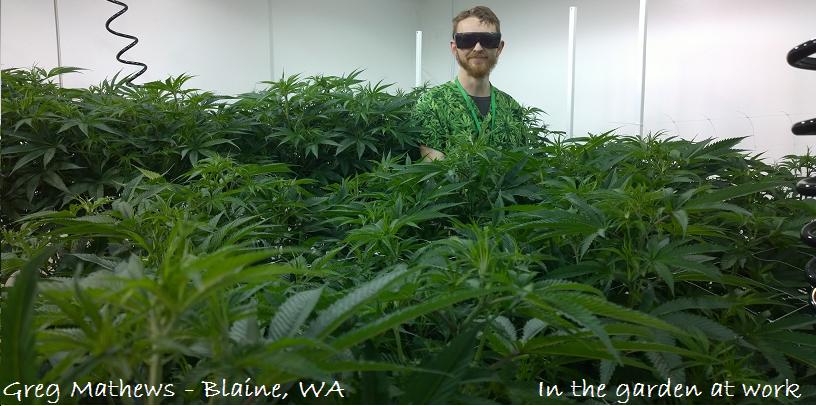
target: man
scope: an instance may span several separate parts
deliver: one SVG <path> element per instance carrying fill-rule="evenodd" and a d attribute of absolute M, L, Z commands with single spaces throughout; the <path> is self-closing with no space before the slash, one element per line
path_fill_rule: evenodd
<path fill-rule="evenodd" d="M 501 37 L 499 18 L 488 8 L 481 5 L 462 12 L 453 19 L 453 38 L 450 42 L 450 49 L 459 66 L 458 74 L 454 80 L 430 89 L 420 97 L 415 108 L 414 117 L 422 128 L 420 139 L 420 156 L 426 160 L 444 159 L 446 152 L 463 142 L 483 142 L 494 147 L 510 147 L 526 144 L 528 135 L 524 123 L 524 112 L 520 105 L 509 95 L 495 88 L 489 81 L 489 75 L 496 64 L 505 44 Z"/>

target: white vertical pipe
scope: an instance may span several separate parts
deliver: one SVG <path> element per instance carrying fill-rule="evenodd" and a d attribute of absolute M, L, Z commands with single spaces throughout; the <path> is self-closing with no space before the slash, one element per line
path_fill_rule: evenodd
<path fill-rule="evenodd" d="M 415 87 L 421 86 L 422 82 L 422 31 L 416 31 L 416 53 L 415 57 L 416 61 L 415 72 Z"/>
<path fill-rule="evenodd" d="M 639 38 L 640 68 L 640 77 L 641 75 L 640 90 L 639 134 L 642 138 L 644 131 L 645 100 L 646 82 L 646 55 L 647 33 L 647 0 L 640 0 L 639 15 Z"/>
<path fill-rule="evenodd" d="M 53 6 L 55 22 L 56 48 L 57 46 L 57 61 L 58 67 L 62 67 L 61 48 L 60 37 L 59 20 L 57 0 L 53 0 Z M 59 75 L 59 83 L 60 87 L 63 87 L 63 76 L 61 72 Z"/>
<path fill-rule="evenodd" d="M 569 7 L 569 23 L 567 69 L 568 76 L 567 79 L 567 101 L 569 122 L 568 127 L 568 136 L 573 138 L 574 118 L 574 109 L 575 57 L 575 32 L 577 9 L 577 7 Z"/>
<path fill-rule="evenodd" d="M 450 65 L 451 73 L 450 77 L 453 78 L 457 76 L 458 64 L 455 57 L 450 58 Z M 454 0 L 451 0 L 450 5 L 451 5 L 450 14 L 450 19 L 451 21 L 455 18 L 456 14 L 454 2 Z M 453 37 L 451 37 L 451 40 L 453 40 Z"/>
<path fill-rule="evenodd" d="M 273 4 L 272 0 L 268 0 L 268 13 L 269 35 L 269 61 L 270 81 L 276 81 L 274 66 L 274 37 L 273 28 L 274 30 L 273 21 Z"/>

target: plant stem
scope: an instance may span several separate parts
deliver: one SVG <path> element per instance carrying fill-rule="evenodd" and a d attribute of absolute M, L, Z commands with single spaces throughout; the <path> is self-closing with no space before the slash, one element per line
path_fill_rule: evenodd
<path fill-rule="evenodd" d="M 397 347 L 397 350 L 400 361 L 403 365 L 407 363 L 407 359 L 404 353 L 401 338 L 398 327 L 393 327 L 392 329 L 395 335 L 395 339 Z"/>
<path fill-rule="evenodd" d="M 155 353 L 150 357 L 149 366 L 149 383 L 153 388 L 157 388 L 159 384 L 161 371 L 160 370 L 160 358 L 159 354 Z M 157 404 L 156 397 L 151 395 L 148 400 L 149 404 Z"/>
<path fill-rule="evenodd" d="M 482 360 L 481 359 L 483 354 L 483 349 L 485 344 L 486 338 L 486 334 L 483 332 L 481 335 L 477 350 L 474 356 L 474 362 L 477 363 Z"/>
<path fill-rule="evenodd" d="M 150 312 L 150 332 L 151 346 L 152 353 L 149 360 L 149 385 L 154 388 L 158 387 L 161 377 L 161 362 L 160 355 L 155 345 L 158 333 L 158 327 L 156 319 L 156 315 L 155 310 Z M 157 400 L 155 396 L 151 396 L 147 399 L 149 404 L 157 404 Z"/>
<path fill-rule="evenodd" d="M 481 312 L 480 311 L 484 305 L 485 301 L 485 297 L 483 296 L 481 297 L 480 297 L 476 307 L 474 309 L 466 318 L 464 322 L 463 321 L 462 326 L 467 326 L 475 317 L 477 315 Z"/>

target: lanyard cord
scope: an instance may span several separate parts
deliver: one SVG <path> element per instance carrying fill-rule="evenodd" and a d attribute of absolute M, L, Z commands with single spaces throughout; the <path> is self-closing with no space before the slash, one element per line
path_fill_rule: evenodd
<path fill-rule="evenodd" d="M 481 122 L 478 118 L 475 103 L 472 99 L 466 92 L 457 77 L 455 82 L 468 107 L 475 124 L 477 132 L 477 135 L 481 135 Z M 495 104 L 495 90 L 491 84 L 490 105 L 490 126 L 492 130 L 494 127 L 496 113 L 495 112 L 496 107 Z"/>

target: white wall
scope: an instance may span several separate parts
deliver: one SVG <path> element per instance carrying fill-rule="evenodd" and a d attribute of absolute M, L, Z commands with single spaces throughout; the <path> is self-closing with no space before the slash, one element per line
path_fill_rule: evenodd
<path fill-rule="evenodd" d="M 0 5 L 0 68 L 23 67 L 30 67 L 34 65 L 50 68 L 57 66 L 57 54 L 55 20 L 52 0 L 39 0 L 17 1 L 1 0 Z"/>
<path fill-rule="evenodd" d="M 451 24 L 453 9 L 452 1 L 426 0 L 418 0 L 419 15 L 416 30 L 423 30 L 422 65 L 422 81 L 427 82 L 431 85 L 437 85 L 453 79 L 455 62 L 448 45 L 451 38 Z"/>
<path fill-rule="evenodd" d="M 652 0 L 650 4 L 646 107 L 646 126 L 651 129 L 667 129 L 688 138 L 754 136 L 742 142 L 741 147 L 756 151 L 767 151 L 766 157 L 773 159 L 795 152 L 804 153 L 807 146 L 816 147 L 816 137 L 796 137 L 789 131 L 793 122 L 816 117 L 816 72 L 792 68 L 786 62 L 787 52 L 795 46 L 816 36 L 816 0 Z"/>
<path fill-rule="evenodd" d="M 343 75 L 359 69 L 366 70 L 358 77 L 373 82 L 382 81 L 406 89 L 413 87 L 415 66 L 414 55 L 418 8 L 413 0 L 310 0 L 306 1 L 272 1 L 271 23 L 273 42 L 273 62 L 275 79 L 279 78 L 285 71 L 286 75 L 301 73 L 305 76 L 317 74 L 332 75 Z"/>
<path fill-rule="evenodd" d="M 576 63 L 575 134 L 597 133 L 617 127 L 624 133 L 636 133 L 640 105 L 637 44 L 638 0 L 334 0 L 239 0 L 130 0 L 131 9 L 114 23 L 114 29 L 137 35 L 141 41 L 124 58 L 146 62 L 150 68 L 138 81 L 161 79 L 186 72 L 197 76 L 189 85 L 225 93 L 241 93 L 260 86 L 258 82 L 296 73 L 338 75 L 365 68 L 361 79 L 391 83 L 406 90 L 414 85 L 414 31 L 423 30 L 423 79 L 433 85 L 452 79 L 456 68 L 448 47 L 453 14 L 480 3 L 489 6 L 500 16 L 506 47 L 490 80 L 524 104 L 538 107 L 550 114 L 545 119 L 555 130 L 567 129 L 566 83 L 568 7 L 578 6 Z M 685 138 L 719 138 L 754 135 L 741 146 L 763 152 L 773 159 L 816 146 L 816 137 L 794 137 L 790 132 L 791 122 L 816 117 L 816 73 L 790 68 L 784 60 L 789 48 L 816 36 L 816 0 L 650 0 L 645 130 L 664 130 Z M 129 41 L 110 35 L 104 28 L 104 22 L 118 7 L 102 0 L 58 0 L 63 64 L 90 68 L 82 75 L 66 75 L 65 86 L 88 86 L 121 70 L 132 73 L 136 68 L 117 63 L 113 56 Z M 2 67 L 39 65 L 48 68 L 56 65 L 53 0 L 1 0 L 0 63 Z"/>
<path fill-rule="evenodd" d="M 393 0 L 302 1 L 264 0 L 141 0 L 128 2 L 129 10 L 112 23 L 112 29 L 139 37 L 139 43 L 123 55 L 123 59 L 147 63 L 149 69 L 135 81 L 140 83 L 186 73 L 197 76 L 189 82 L 189 86 L 225 93 L 239 93 L 254 90 L 261 81 L 277 79 L 284 73 L 343 75 L 357 69 L 366 70 L 359 78 L 376 82 L 380 80 L 408 89 L 414 84 L 414 46 L 418 9 L 415 1 Z M 98 83 L 122 70 L 124 74 L 138 71 L 139 67 L 121 64 L 115 60 L 116 53 L 131 41 L 110 34 L 105 29 L 105 21 L 121 8 L 104 0 L 58 0 L 62 65 L 86 68 L 84 74 L 65 75 L 64 86 L 83 87 Z M 57 66 L 53 0 L 2 0 L 2 43 L 0 47 L 0 64 L 4 68 L 36 65 L 49 68 Z"/>
<path fill-rule="evenodd" d="M 243 0 L 226 3 L 222 0 L 140 0 L 127 2 L 129 10 L 110 24 L 113 30 L 139 37 L 139 43 L 123 55 L 122 59 L 142 62 L 148 65 L 148 69 L 135 83 L 157 80 L 186 73 L 197 76 L 188 82 L 188 86 L 225 93 L 237 93 L 252 90 L 258 81 L 270 79 L 269 13 L 267 0 Z M 86 87 L 111 77 L 121 70 L 123 75 L 139 71 L 139 66 L 120 64 L 114 56 L 132 41 L 112 35 L 105 28 L 105 21 L 121 7 L 103 0 L 58 0 L 58 8 L 62 65 L 89 69 L 81 74 L 64 75 L 64 85 L 70 87 Z M 0 56 L 3 68 L 36 65 L 47 68 L 56 67 L 56 42 L 53 0 L 3 0 L 2 20 L 3 32 Z"/>

